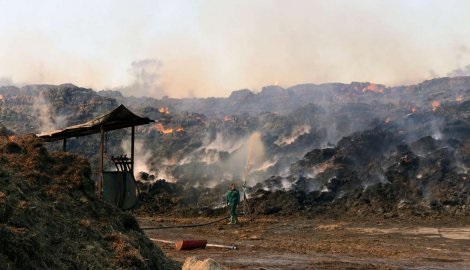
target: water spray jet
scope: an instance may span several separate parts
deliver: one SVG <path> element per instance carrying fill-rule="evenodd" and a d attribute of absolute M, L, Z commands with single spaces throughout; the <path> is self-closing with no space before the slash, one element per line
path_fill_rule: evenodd
<path fill-rule="evenodd" d="M 251 215 L 251 209 L 249 205 L 246 188 L 247 188 L 247 176 L 255 164 L 258 164 L 264 161 L 264 147 L 263 143 L 261 139 L 261 134 L 258 132 L 254 132 L 249 138 L 247 142 L 247 157 L 243 175 L 243 182 L 242 187 L 243 191 L 244 213 L 247 215 Z M 249 217 L 249 221 L 253 219 L 252 217 Z"/>

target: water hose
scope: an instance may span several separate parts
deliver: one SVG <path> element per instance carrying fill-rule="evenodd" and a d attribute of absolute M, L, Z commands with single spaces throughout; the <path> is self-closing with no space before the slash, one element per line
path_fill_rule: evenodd
<path fill-rule="evenodd" d="M 204 226 L 216 223 L 230 218 L 230 216 L 228 216 L 217 220 L 205 223 L 193 224 L 175 225 L 168 226 L 152 227 L 148 227 L 140 228 L 143 230 L 150 230 L 163 229 L 178 228 L 182 228 L 195 227 Z"/>

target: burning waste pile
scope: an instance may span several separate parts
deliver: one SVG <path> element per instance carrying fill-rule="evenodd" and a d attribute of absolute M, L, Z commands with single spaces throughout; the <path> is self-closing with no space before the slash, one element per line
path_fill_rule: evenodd
<path fill-rule="evenodd" d="M 141 201 L 136 212 L 181 215 L 215 215 L 223 213 L 224 195 L 230 182 L 235 182 L 240 187 L 246 182 L 252 210 L 259 214 L 319 214 L 323 213 L 385 216 L 407 215 L 426 216 L 468 216 L 468 185 L 470 117 L 470 77 L 436 79 L 409 86 L 388 87 L 379 84 L 355 82 L 348 84 L 335 83 L 318 85 L 310 84 L 297 85 L 286 89 L 276 86 L 265 87 L 258 93 L 247 90 L 234 91 L 228 98 L 186 99 L 165 98 L 161 99 L 124 97 L 117 91 L 96 92 L 69 85 L 11 88 L 0 87 L 0 92 L 4 97 L 0 113 L 10 129 L 16 132 L 38 132 L 38 119 L 22 113 L 18 108 L 28 107 L 28 112 L 35 112 L 39 98 L 38 88 L 57 125 L 63 113 L 67 113 L 67 125 L 83 122 L 100 112 L 121 103 L 125 104 L 138 114 L 154 119 L 157 123 L 136 127 L 136 172 L 143 172 L 136 177 L 141 186 Z M 69 151 L 87 156 L 93 164 L 97 165 L 95 151 L 85 153 L 83 149 L 97 149 L 97 137 L 89 140 L 70 139 Z M 131 147 L 120 142 L 126 136 L 130 136 L 129 131 L 122 130 L 110 137 L 107 145 L 117 153 L 106 152 L 111 156 L 129 152 Z"/>
<path fill-rule="evenodd" d="M 410 145 L 400 144 L 402 137 L 395 132 L 380 128 L 352 135 L 341 140 L 336 148 L 316 149 L 306 154 L 304 159 L 291 166 L 291 174 L 287 177 L 273 177 L 253 187 L 257 191 L 252 195 L 259 197 L 255 200 L 260 214 L 270 214 L 274 213 L 289 214 L 296 211 L 318 215 L 325 214 L 331 216 L 377 216 L 386 218 L 404 216 L 433 217 L 470 217 L 470 177 L 468 169 L 468 141 L 465 148 L 456 140 L 437 140 L 430 137 L 424 137 Z M 286 181 L 292 185 L 290 190 L 281 189 Z M 466 166 L 461 163 L 466 159 Z"/>
<path fill-rule="evenodd" d="M 137 177 L 141 192 L 140 206 L 136 211 L 143 214 L 170 214 L 180 216 L 198 216 L 203 215 L 208 216 L 225 214 L 225 194 L 229 185 L 233 181 L 221 179 L 222 180 L 208 185 L 203 182 L 199 186 L 189 181 L 184 181 L 169 182 L 163 179 L 157 179 L 154 175 L 143 172 L 140 172 Z M 249 136 L 245 142 L 241 144 L 237 151 L 230 159 L 232 167 L 237 167 L 240 172 L 238 179 L 246 179 L 244 186 L 255 183 L 248 179 L 248 174 L 255 168 L 257 168 L 264 163 L 264 151 L 260 133 L 256 132 Z M 197 172 L 204 173 L 204 171 L 194 167 L 193 169 Z"/>
<path fill-rule="evenodd" d="M 437 217 L 442 216 L 468 217 L 469 178 L 468 173 L 469 156 L 468 141 L 465 137 L 469 129 L 468 122 L 448 121 L 443 128 L 447 133 L 440 136 L 459 139 L 437 139 L 427 135 L 430 123 L 426 117 L 418 117 L 418 122 L 405 118 L 403 122 L 414 121 L 412 130 L 402 131 L 404 123 L 389 124 L 385 123 L 373 129 L 344 137 L 334 148 L 316 149 L 306 154 L 304 159 L 292 165 L 287 175 L 270 177 L 266 181 L 254 182 L 248 189 L 254 211 L 259 214 L 291 214 L 364 215 L 390 217 L 404 215 Z M 223 204 L 223 197 L 228 181 L 217 184 L 214 189 L 207 186 L 196 186 L 182 182 L 169 183 L 162 180 L 145 196 L 143 204 L 146 211 L 155 212 L 157 208 L 162 213 L 174 213 L 197 215 L 210 215 L 224 212 L 214 207 Z M 171 193 L 157 185 L 173 186 Z M 157 200 L 163 193 L 166 197 L 166 203 Z M 165 205 L 172 207 L 161 209 Z M 244 178 L 240 177 L 238 183 Z"/>
<path fill-rule="evenodd" d="M 242 185 L 244 178 L 248 183 L 247 191 L 253 211 L 258 214 L 278 214 L 285 215 L 300 214 L 311 215 L 366 216 L 387 218 L 404 216 L 425 217 L 468 217 L 470 213 L 470 142 L 468 137 L 470 133 L 469 102 L 465 102 L 443 108 L 439 114 L 432 115 L 428 113 L 405 115 L 392 121 L 380 122 L 375 127 L 355 132 L 339 140 L 334 147 L 317 148 L 307 152 L 301 160 L 294 162 L 285 173 L 268 177 L 261 181 L 251 181 L 247 172 L 266 163 L 266 155 L 272 155 L 274 146 L 266 147 L 270 135 L 257 133 L 256 138 L 264 147 L 254 152 L 263 152 L 262 159 L 253 166 L 249 160 L 250 153 L 249 140 L 245 143 L 247 151 L 242 152 L 247 156 L 239 169 L 240 173 L 232 180 Z M 222 181 L 213 186 L 194 185 L 190 182 L 177 181 L 170 183 L 159 179 L 154 185 L 148 175 L 143 181 L 149 193 L 144 192 L 141 211 L 193 215 L 213 215 L 226 213 L 216 206 L 223 205 L 223 195 L 230 181 Z M 281 140 L 271 140 L 275 146 Z"/>
<path fill-rule="evenodd" d="M 18 137 L 10 137 L 3 133 L 0 137 L 0 177 L 1 181 L 0 194 L 0 269 L 64 269 L 73 268 L 80 269 L 103 268 L 150 269 L 179 269 L 178 265 L 166 258 L 160 250 L 143 234 L 133 216 L 105 203 L 97 198 L 94 193 L 94 182 L 90 179 L 91 169 L 84 158 L 62 152 L 48 153 L 38 138 L 33 135 Z"/>
<path fill-rule="evenodd" d="M 211 188 L 207 187 L 197 187 L 169 182 L 163 179 L 156 180 L 151 182 L 144 180 L 146 176 L 141 177 L 146 173 L 141 173 L 138 181 L 141 190 L 138 207 L 133 211 L 140 215 L 170 215 L 178 217 L 199 216 L 205 216 L 207 217 L 225 215 L 227 210 L 223 208 L 224 204 L 224 195 L 226 191 L 228 183 L 223 183 Z"/>

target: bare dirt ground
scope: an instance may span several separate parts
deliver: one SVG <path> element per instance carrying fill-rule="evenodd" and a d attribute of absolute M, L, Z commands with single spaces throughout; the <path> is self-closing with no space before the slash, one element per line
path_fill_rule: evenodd
<path fill-rule="evenodd" d="M 199 256 L 203 258 L 212 258 L 229 269 L 470 269 L 470 224 L 463 222 L 442 222 L 438 225 L 434 222 L 410 222 L 398 220 L 362 221 L 345 221 L 283 217 L 258 217 L 252 221 L 241 218 L 241 225 L 228 225 L 225 220 L 218 223 L 200 227 L 145 230 L 148 237 L 169 241 L 204 239 L 211 244 L 237 244 L 238 250 L 209 247 L 202 249 L 182 251 L 176 251 L 172 243 L 156 242 L 167 256 L 182 263 L 187 256 Z M 165 226 L 172 224 L 193 224 L 209 222 L 216 219 L 200 218 L 138 217 L 141 228 Z"/>

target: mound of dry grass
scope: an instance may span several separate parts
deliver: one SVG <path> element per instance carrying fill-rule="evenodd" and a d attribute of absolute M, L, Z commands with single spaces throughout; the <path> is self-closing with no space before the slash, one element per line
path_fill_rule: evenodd
<path fill-rule="evenodd" d="M 154 245 L 142 232 L 133 216 L 101 201 L 94 195 L 94 182 L 90 179 L 91 171 L 89 164 L 84 158 L 66 153 L 48 153 L 39 139 L 34 134 L 22 137 L 0 136 L 0 269 L 106 269 L 178 269 L 179 266 L 165 257 L 159 248 Z"/>

